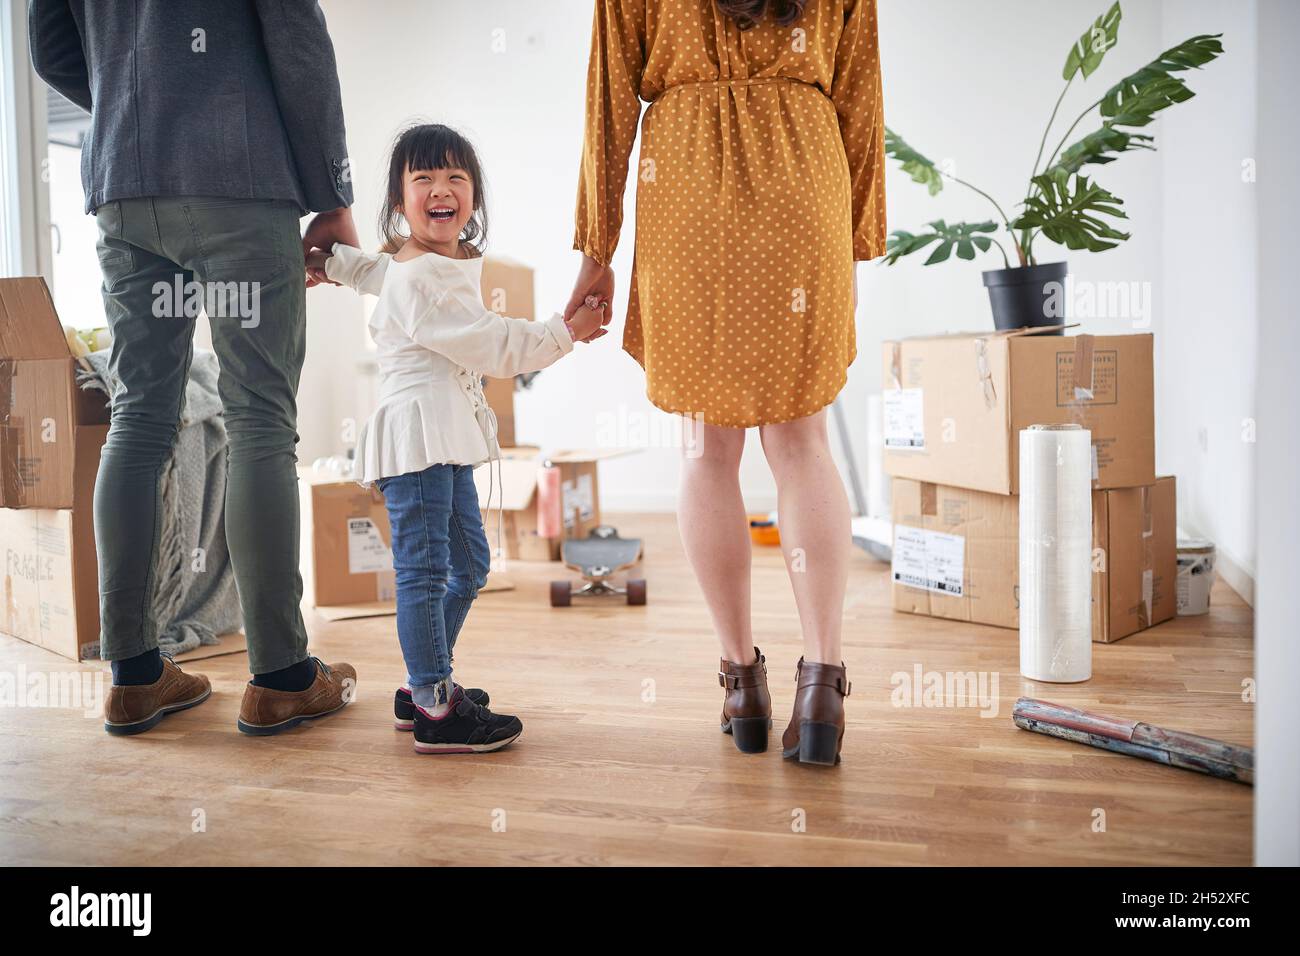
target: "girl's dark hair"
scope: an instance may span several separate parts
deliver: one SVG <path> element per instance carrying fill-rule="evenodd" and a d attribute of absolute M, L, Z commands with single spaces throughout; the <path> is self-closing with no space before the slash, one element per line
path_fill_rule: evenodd
<path fill-rule="evenodd" d="M 478 255 L 482 255 L 486 249 L 487 231 L 486 186 L 478 157 L 471 143 L 460 132 L 441 124 L 418 124 L 402 130 L 394 141 L 388 168 L 386 196 L 380 211 L 378 226 L 383 251 L 393 253 L 409 238 L 399 230 L 403 216 L 401 210 L 404 194 L 404 177 L 407 170 L 461 168 L 469 174 L 473 187 L 473 210 L 460 239 Z"/>
<path fill-rule="evenodd" d="M 748 30 L 769 13 L 778 25 L 785 26 L 791 24 L 802 15 L 807 0 L 716 0 L 718 9 L 725 15 L 732 17 L 739 29 Z"/>

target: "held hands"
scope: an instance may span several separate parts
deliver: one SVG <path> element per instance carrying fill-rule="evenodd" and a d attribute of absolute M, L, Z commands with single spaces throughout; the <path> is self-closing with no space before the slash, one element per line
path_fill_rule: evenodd
<path fill-rule="evenodd" d="M 566 318 L 566 325 L 574 342 L 588 342 L 605 334 L 604 325 L 609 321 L 604 308 L 595 296 L 589 296 L 574 311 L 571 318 Z"/>
<path fill-rule="evenodd" d="M 331 254 L 321 249 L 313 249 L 305 255 L 306 265 L 307 283 L 309 287 L 320 283 L 338 285 L 340 284 L 329 279 L 326 274 L 326 263 Z"/>
<path fill-rule="evenodd" d="M 311 220 L 302 238 L 304 256 L 307 261 L 307 272 L 306 285 L 310 287 L 321 283 L 338 284 L 327 279 L 324 272 L 324 259 L 329 256 L 335 242 L 357 247 L 361 245 L 349 206 L 336 209 L 319 213 Z M 313 253 L 319 253 L 318 268 L 313 271 Z"/>
<path fill-rule="evenodd" d="M 611 268 L 588 256 L 584 256 L 577 280 L 564 312 L 565 321 L 570 321 L 589 298 L 595 298 L 595 308 L 603 309 L 603 316 L 599 326 L 589 336 L 580 339 L 575 334 L 575 341 L 592 341 L 608 333 L 606 327 L 611 319 L 610 308 L 614 293 L 614 274 Z"/>

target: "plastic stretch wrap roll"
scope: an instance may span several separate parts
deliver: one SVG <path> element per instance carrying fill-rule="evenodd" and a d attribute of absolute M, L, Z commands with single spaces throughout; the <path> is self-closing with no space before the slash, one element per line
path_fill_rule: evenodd
<path fill-rule="evenodd" d="M 1020 431 L 1019 574 L 1020 669 L 1023 677 L 1050 682 L 1079 682 L 1091 678 L 1091 433 L 1077 425 L 1035 425 Z"/>

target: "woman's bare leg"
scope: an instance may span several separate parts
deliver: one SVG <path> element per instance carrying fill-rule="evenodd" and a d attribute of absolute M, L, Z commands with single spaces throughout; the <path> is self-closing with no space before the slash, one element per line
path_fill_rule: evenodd
<path fill-rule="evenodd" d="M 683 457 L 677 522 L 687 558 L 702 589 L 725 659 L 738 664 L 751 664 L 755 661 L 751 624 L 751 541 L 739 481 L 739 466 L 745 438 L 745 430 L 698 424 L 690 425 L 696 440 Z"/>
<path fill-rule="evenodd" d="M 825 409 L 813 415 L 781 424 L 760 426 L 762 446 L 778 486 L 778 512 L 780 537 L 802 627 L 805 660 L 839 666 L 842 660 L 842 619 L 851 545 L 851 515 L 845 487 L 830 452 Z"/>

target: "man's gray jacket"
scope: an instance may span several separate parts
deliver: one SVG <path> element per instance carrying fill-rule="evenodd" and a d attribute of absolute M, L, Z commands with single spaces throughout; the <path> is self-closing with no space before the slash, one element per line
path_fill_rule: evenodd
<path fill-rule="evenodd" d="M 81 168 L 87 213 L 113 199 L 191 195 L 292 200 L 306 213 L 352 205 L 352 191 L 336 62 L 323 15 L 316 0 L 29 0 L 30 53 L 37 73 L 64 96 L 91 113 L 90 133 L 83 144 Z"/>

